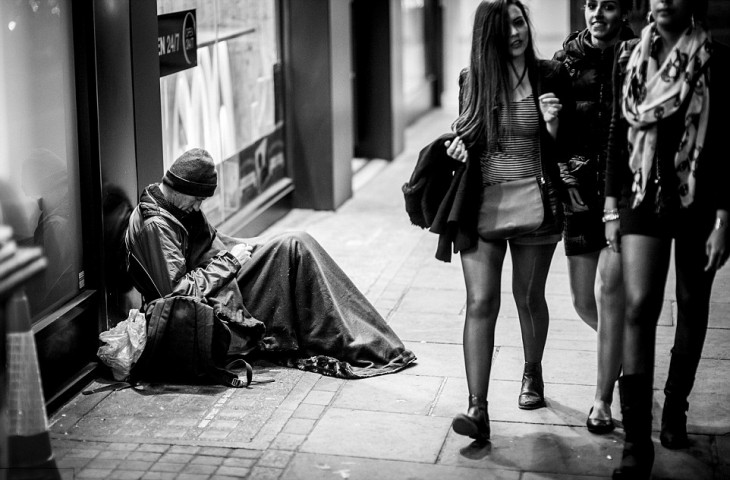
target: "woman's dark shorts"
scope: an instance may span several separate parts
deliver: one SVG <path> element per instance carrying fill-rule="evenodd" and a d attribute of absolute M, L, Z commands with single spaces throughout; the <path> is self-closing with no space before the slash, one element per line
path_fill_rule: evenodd
<path fill-rule="evenodd" d="M 566 212 L 563 236 L 564 238 L 564 248 L 567 256 L 580 255 L 599 251 L 606 246 L 605 227 L 602 221 L 602 210 L 591 210 L 584 212 Z"/>
<path fill-rule="evenodd" d="M 654 208 L 640 206 L 634 209 L 620 208 L 620 235 L 634 234 L 659 238 L 698 237 L 706 239 L 713 227 L 715 216 L 715 210 L 708 208 L 703 208 L 693 205 L 688 208 L 677 208 L 664 215 L 657 215 Z"/>

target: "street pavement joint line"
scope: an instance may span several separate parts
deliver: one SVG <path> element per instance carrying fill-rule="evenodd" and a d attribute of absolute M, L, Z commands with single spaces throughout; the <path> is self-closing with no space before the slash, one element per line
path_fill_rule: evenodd
<path fill-rule="evenodd" d="M 448 377 L 443 377 L 442 381 L 436 394 L 433 401 L 432 402 L 427 413 L 427 416 L 432 416 L 432 414 L 441 395 L 445 387 Z"/>
<path fill-rule="evenodd" d="M 394 305 L 389 311 L 386 316 L 386 322 L 389 322 L 400 306 L 404 298 L 408 292 L 407 288 L 402 292 Z"/>
<path fill-rule="evenodd" d="M 215 417 L 220 411 L 220 407 L 224 405 L 233 394 L 234 390 L 229 388 L 216 402 L 213 407 L 210 411 L 199 424 L 197 428 L 205 428 Z"/>

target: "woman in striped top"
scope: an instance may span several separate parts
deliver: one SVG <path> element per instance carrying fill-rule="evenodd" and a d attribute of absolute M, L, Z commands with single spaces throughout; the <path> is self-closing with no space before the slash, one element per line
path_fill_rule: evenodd
<path fill-rule="evenodd" d="M 556 244 L 561 238 L 562 215 L 557 197 L 559 175 L 557 162 L 564 157 L 564 146 L 557 132 L 565 129 L 573 108 L 568 74 L 559 62 L 536 59 L 527 12 L 520 0 L 488 0 L 479 4 L 475 16 L 470 67 L 460 75 L 460 115 L 453 126 L 457 136 L 446 144 L 448 156 L 466 163 L 464 204 L 456 214 L 453 239 L 455 250 L 461 250 L 461 260 L 467 292 L 467 304 L 464 335 L 464 349 L 469 399 L 468 412 L 457 416 L 452 423 L 455 432 L 485 442 L 490 436 L 487 397 L 494 344 L 494 332 L 500 306 L 500 285 L 503 263 L 509 246 L 513 268 L 512 288 L 517 307 L 522 334 L 525 364 L 518 406 L 523 409 L 536 409 L 546 406 L 541 364 L 548 330 L 549 316 L 544 292 L 547 276 Z M 485 241 L 476 234 L 481 191 L 483 186 L 529 177 L 541 177 L 546 185 L 545 220 L 537 231 L 515 238 Z"/>

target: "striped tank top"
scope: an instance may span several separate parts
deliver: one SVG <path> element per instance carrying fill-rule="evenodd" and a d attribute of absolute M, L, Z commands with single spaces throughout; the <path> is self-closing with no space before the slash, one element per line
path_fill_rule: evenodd
<path fill-rule="evenodd" d="M 511 133 L 501 136 L 500 141 L 501 150 L 485 151 L 481 159 L 482 184 L 488 185 L 535 176 L 541 176 L 539 119 L 532 92 L 527 97 L 511 103 L 512 123 Z M 504 124 L 506 120 L 506 113 L 503 109 L 500 115 L 500 123 Z"/>

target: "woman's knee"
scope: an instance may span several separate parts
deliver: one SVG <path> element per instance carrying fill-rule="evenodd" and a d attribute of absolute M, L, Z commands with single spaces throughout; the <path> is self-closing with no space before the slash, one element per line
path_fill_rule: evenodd
<path fill-rule="evenodd" d="M 625 322 L 627 326 L 634 326 L 638 325 L 656 323 L 661 312 L 661 308 L 662 298 L 657 299 L 647 296 L 632 294 L 628 294 L 625 300 Z"/>
<path fill-rule="evenodd" d="M 537 285 L 533 285 L 533 288 L 516 288 L 513 284 L 513 296 L 518 310 L 536 311 L 541 309 L 546 308 L 547 304 L 545 296 L 544 285 L 539 285 L 539 289 Z"/>
<path fill-rule="evenodd" d="M 712 281 L 697 275 L 696 278 L 682 278 L 678 272 L 677 277 L 676 296 L 678 307 L 683 308 L 689 311 L 694 310 L 701 310 L 709 308 L 712 286 Z"/>
<path fill-rule="evenodd" d="M 581 319 L 593 327 L 597 327 L 597 311 L 595 298 L 593 296 L 579 295 L 573 294 L 573 305 L 576 312 Z"/>
<path fill-rule="evenodd" d="M 482 294 L 480 295 L 472 295 L 467 297 L 466 308 L 467 316 L 474 318 L 489 319 L 496 319 L 500 308 L 500 299 L 499 294 Z"/>
<path fill-rule="evenodd" d="M 595 294 L 596 304 L 616 308 L 623 308 L 624 288 L 622 280 L 620 276 L 598 276 L 595 287 Z"/>

